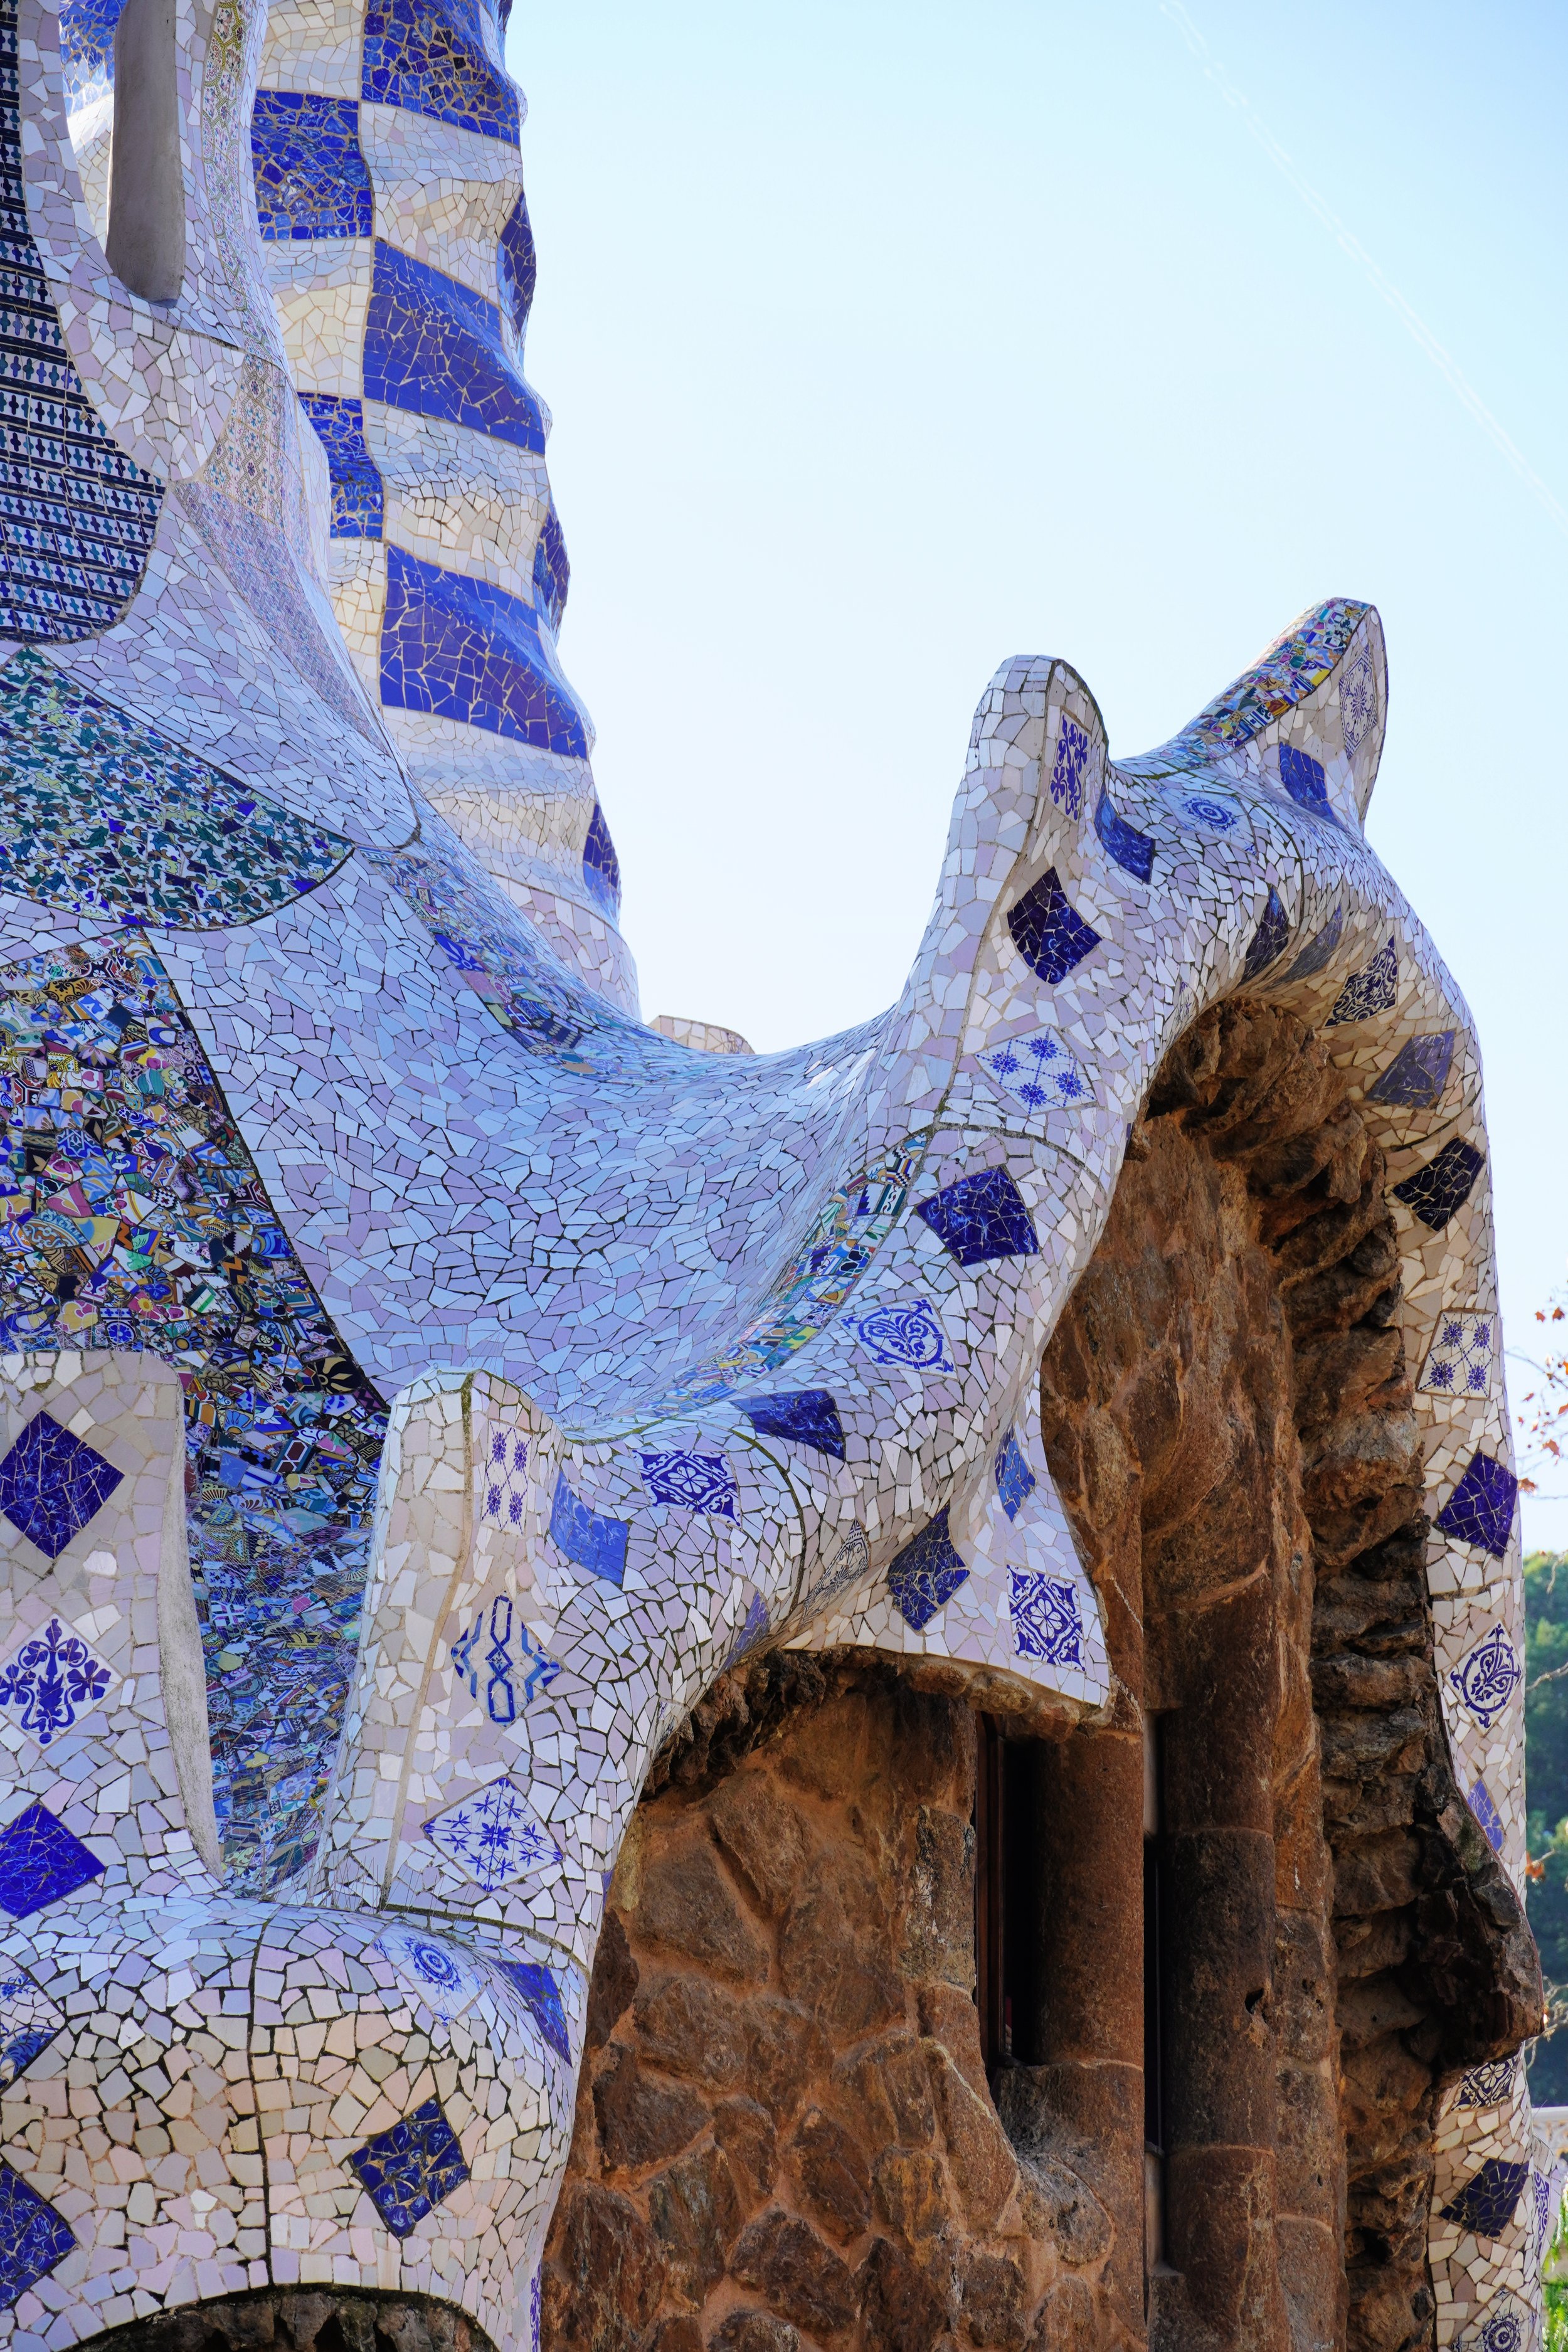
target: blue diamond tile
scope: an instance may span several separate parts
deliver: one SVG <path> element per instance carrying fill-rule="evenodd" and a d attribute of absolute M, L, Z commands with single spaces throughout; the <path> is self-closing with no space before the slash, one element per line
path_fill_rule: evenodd
<path fill-rule="evenodd" d="M 423 1824 L 423 1835 L 478 1884 L 486 1895 L 519 1879 L 536 1876 L 563 1862 L 562 1853 L 514 1783 L 504 1777 Z"/>
<path fill-rule="evenodd" d="M 14 1918 L 23 1918 L 76 1891 L 104 1872 L 105 1864 L 40 1802 L 34 1802 L 0 1833 L 0 1906 Z"/>
<path fill-rule="evenodd" d="M 1242 975 L 1243 980 L 1254 979 L 1276 961 L 1289 943 L 1289 925 L 1282 904 L 1274 887 L 1270 885 L 1264 910 L 1244 961 Z"/>
<path fill-rule="evenodd" d="M 897 1556 L 888 1570 L 889 1586 L 897 1607 L 913 1631 L 921 1631 L 967 1578 L 969 1572 L 948 1534 L 949 1509 L 945 1507 Z"/>
<path fill-rule="evenodd" d="M 553 1497 L 550 1528 L 551 1538 L 568 1559 L 595 1575 L 619 1585 L 624 1578 L 629 1524 L 597 1512 L 579 1499 L 569 1487 L 563 1475 L 559 1474 Z"/>
<path fill-rule="evenodd" d="M 722 1456 L 704 1454 L 685 1449 L 669 1449 L 640 1455 L 644 1478 L 656 1502 L 734 1518 L 737 1490 L 733 1475 Z"/>
<path fill-rule="evenodd" d="M 1468 1793 L 1468 1801 L 1476 1819 L 1495 1853 L 1500 1854 L 1505 1840 L 1504 1828 L 1484 1779 L 1478 1778 Z"/>
<path fill-rule="evenodd" d="M 1100 935 L 1079 917 L 1068 899 L 1053 867 L 1017 901 L 1007 916 L 1010 933 L 1021 955 L 1038 977 L 1051 984 L 1058 982 L 1100 942 Z"/>
<path fill-rule="evenodd" d="M 54 2270 L 75 2247 L 75 2236 L 64 2218 L 5 2160 L 0 2158 L 0 2308 L 10 2308 L 37 2281 Z"/>
<path fill-rule="evenodd" d="M 100 1454 L 42 1411 L 28 1423 L 0 1464 L 0 1511 L 50 1559 L 57 1558 L 95 1515 L 119 1485 L 122 1475 Z"/>
<path fill-rule="evenodd" d="M 1328 924 L 1319 930 L 1300 953 L 1285 975 L 1288 982 L 1313 976 L 1326 968 L 1338 946 L 1343 929 L 1343 909 L 1336 908 Z"/>
<path fill-rule="evenodd" d="M 553 632 L 559 633 L 566 604 L 571 569 L 559 517 L 552 500 L 535 550 L 531 576 L 536 609 L 545 617 Z M 584 853 L 584 867 L 595 869 L 609 885 L 615 904 L 618 908 L 620 890 L 618 861 L 601 807 L 596 799 Z"/>
<path fill-rule="evenodd" d="M 1146 884 L 1151 878 L 1154 854 L 1153 838 L 1137 830 L 1116 812 L 1108 793 L 1102 791 L 1096 810 L 1096 833 L 1110 857 L 1135 878 Z"/>
<path fill-rule="evenodd" d="M 1398 984 L 1396 945 L 1393 937 L 1362 971 L 1347 981 L 1329 1016 L 1329 1025 L 1355 1023 L 1393 1007 L 1396 1000 Z"/>
<path fill-rule="evenodd" d="M 917 1206 L 916 1213 L 932 1229 L 962 1267 L 1012 1257 L 1037 1254 L 1039 1241 L 1024 1201 L 1008 1171 L 994 1167 L 963 1178 Z"/>
<path fill-rule="evenodd" d="M 1458 1540 L 1473 1544 L 1500 1559 L 1507 1553 L 1519 1488 L 1517 1477 L 1502 1464 L 1477 1451 L 1436 1521 L 1437 1530 Z"/>
<path fill-rule="evenodd" d="M 66 2023 L 66 2013 L 28 1972 L 12 1962 L 0 1980 L 0 2089 L 7 2086 L 21 2075 L 43 2050 L 47 2047 Z"/>
<path fill-rule="evenodd" d="M 1484 2240 L 1493 2241 L 1500 2237 L 1510 2222 L 1530 2171 L 1529 2161 L 1496 2158 L 1489 2158 L 1453 2200 L 1441 2210 L 1442 2218 Z"/>
<path fill-rule="evenodd" d="M 1447 1081 L 1457 1034 L 1452 1030 L 1408 1039 L 1394 1059 L 1368 1089 L 1368 1098 L 1394 1108 L 1434 1108 L 1439 1102 Z"/>
<path fill-rule="evenodd" d="M 1325 769 L 1320 761 L 1288 745 L 1281 745 L 1279 751 L 1280 783 L 1290 798 L 1304 808 L 1322 812 L 1329 808 Z"/>
<path fill-rule="evenodd" d="M 1484 1164 L 1483 1155 L 1468 1143 L 1455 1138 L 1430 1161 L 1408 1178 L 1392 1187 L 1393 1193 L 1411 1209 L 1414 1214 L 1434 1231 L 1440 1232 L 1467 1200 Z"/>
<path fill-rule="evenodd" d="M 738 1406 L 760 1433 L 806 1445 L 843 1462 L 847 1457 L 844 1432 L 835 1399 L 826 1390 L 808 1390 L 771 1396 L 757 1396 L 737 1400 Z"/>
<path fill-rule="evenodd" d="M 532 2015 L 545 2042 L 564 2061 L 570 2062 L 571 2053 L 567 2021 L 556 1979 L 548 1968 L 532 1961 L 503 1959 L 498 1964 L 515 1987 Z"/>
<path fill-rule="evenodd" d="M 1010 1429 L 994 1456 L 994 1476 L 999 1496 L 1009 1519 L 1016 1519 L 1019 1509 L 1036 1486 L 1037 1481 L 1017 1444 L 1014 1433 Z"/>
<path fill-rule="evenodd" d="M 437 2098 L 431 2098 L 391 2128 L 375 2135 L 347 2159 L 390 2231 L 399 2238 L 406 2238 L 419 2222 L 470 2176 L 459 2145 Z"/>

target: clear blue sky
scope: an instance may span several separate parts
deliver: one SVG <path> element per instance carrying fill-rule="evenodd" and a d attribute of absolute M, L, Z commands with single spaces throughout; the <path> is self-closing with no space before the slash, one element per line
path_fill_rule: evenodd
<path fill-rule="evenodd" d="M 1563 386 L 1568 373 L 1568 11 L 1533 0 L 1500 8 L 1187 0 L 1216 79 L 1157 0 L 1097 0 L 1093 6 L 867 0 L 578 0 L 546 9 L 518 0 L 508 54 L 531 102 L 523 150 L 541 267 L 528 372 L 556 415 L 551 466 L 574 568 L 563 656 L 598 726 L 596 775 L 626 875 L 625 924 L 641 969 L 644 1008 L 728 1023 L 765 1050 L 843 1027 L 893 998 L 927 915 L 973 706 L 997 663 L 1020 651 L 1068 656 L 1097 692 L 1118 753 L 1162 740 L 1310 602 L 1340 592 L 1377 603 L 1390 643 L 1392 724 L 1369 830 L 1471 1000 L 1485 1050 L 1510 1343 L 1533 1345 L 1531 1312 L 1563 1279 L 1568 1249 L 1561 947 L 1568 856 L 1562 692 L 1568 536 L 1259 142 L 1229 87 L 1396 288 L 1566 509 Z M 1568 1502 L 1528 1507 L 1526 1539 L 1568 1544 Z"/>

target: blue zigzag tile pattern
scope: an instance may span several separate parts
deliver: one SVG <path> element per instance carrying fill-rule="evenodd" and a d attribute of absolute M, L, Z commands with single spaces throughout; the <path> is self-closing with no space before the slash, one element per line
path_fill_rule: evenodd
<path fill-rule="evenodd" d="M 366 100 L 403 108 L 516 145 L 521 129 L 517 92 L 486 54 L 478 0 L 373 0 L 364 18 L 362 97 Z"/>
<path fill-rule="evenodd" d="M 408 412 L 464 425 L 539 455 L 545 449 L 544 428 L 538 404 L 511 360 L 497 307 L 457 280 L 378 239 L 365 326 L 363 354 L 363 394 Z"/>
<path fill-rule="evenodd" d="M 319 394 L 300 394 L 300 403 L 326 452 L 332 496 L 331 534 L 333 539 L 382 540 L 384 529 L 384 496 L 383 478 L 365 443 L 363 402 L 357 398 Z"/>
<path fill-rule="evenodd" d="M 359 140 L 358 101 L 298 91 L 261 89 L 256 94 L 250 131 L 259 231 L 265 242 L 371 236 L 374 224 L 374 194 Z"/>
<path fill-rule="evenodd" d="M 381 642 L 381 686 L 384 703 L 458 720 L 550 751 L 582 759 L 590 747 L 583 712 L 551 662 L 532 606 L 489 583 L 428 563 L 392 544 L 387 549 L 387 594 Z"/>

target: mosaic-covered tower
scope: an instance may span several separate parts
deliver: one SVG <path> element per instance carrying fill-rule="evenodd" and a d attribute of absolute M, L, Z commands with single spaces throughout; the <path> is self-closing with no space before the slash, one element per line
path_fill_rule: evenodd
<path fill-rule="evenodd" d="M 1113 763 L 1092 694 L 1063 661 L 1006 662 L 979 706 L 932 919 L 900 1002 L 857 1032 L 773 1056 L 705 1052 L 640 1024 L 585 715 L 556 653 L 568 572 L 522 349 L 534 271 L 501 26 L 483 0 L 0 0 L 5 475 L 0 519 L 0 2336 L 20 2345 L 553 2346 L 764 2352 L 979 2346 L 1525 2346 L 1552 2187 L 1515 2054 L 1541 2007 L 1517 1887 L 1524 1859 L 1518 1563 L 1478 1053 L 1463 1000 L 1362 832 L 1388 709 L 1378 616 L 1341 597 L 1316 607 L 1158 752 Z"/>

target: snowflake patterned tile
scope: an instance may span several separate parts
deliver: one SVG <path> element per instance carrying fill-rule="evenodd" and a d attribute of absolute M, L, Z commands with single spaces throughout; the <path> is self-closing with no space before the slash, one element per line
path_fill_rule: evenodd
<path fill-rule="evenodd" d="M 0 1464 L 0 1513 L 53 1560 L 93 1518 L 121 1483 L 121 1475 L 95 1448 L 59 1425 L 47 1412 L 39 1412 L 25 1428 Z"/>
<path fill-rule="evenodd" d="M 739 1397 L 735 1402 L 759 1433 L 806 1446 L 843 1462 L 847 1457 L 844 1432 L 836 1400 L 828 1391 L 817 1389 L 766 1396 Z"/>
<path fill-rule="evenodd" d="M 5 2160 L 0 2158 L 0 2308 L 11 2309 L 26 2291 L 56 2268 L 77 2245 L 75 2236 L 63 2216 Z"/>
<path fill-rule="evenodd" d="M 1498 1318 L 1496 1314 L 1460 1309 L 1441 1314 L 1417 1385 L 1422 1391 L 1440 1396 L 1484 1397 L 1491 1391 L 1498 1340 Z"/>
<path fill-rule="evenodd" d="M 967 1578 L 969 1571 L 949 1537 L 949 1511 L 945 1506 L 897 1556 L 888 1570 L 888 1583 L 897 1607 L 912 1630 L 921 1632 Z"/>
<path fill-rule="evenodd" d="M 1090 1080 L 1072 1048 L 1055 1028 L 1047 1026 L 982 1051 L 976 1058 L 995 1084 L 1032 1113 L 1052 1108 L 1073 1109 L 1094 1105 L 1096 1098 Z"/>
<path fill-rule="evenodd" d="M 375 1948 L 388 1959 L 404 1988 L 434 2015 L 447 2021 L 461 2014 L 484 1990 L 484 1975 L 469 1956 L 449 1943 L 410 1927 L 396 1926 L 384 1931 Z"/>
<path fill-rule="evenodd" d="M 941 1239 L 961 1268 L 1037 1253 L 1039 1246 L 1037 1234 L 1015 1181 L 1005 1168 L 989 1168 L 961 1179 L 916 1206 L 916 1213 Z"/>
<path fill-rule="evenodd" d="M 644 1479 L 655 1502 L 733 1519 L 737 1493 L 734 1476 L 723 1458 L 684 1449 L 668 1449 L 640 1456 Z"/>
<path fill-rule="evenodd" d="M 549 1687 L 562 1669 L 558 1661 L 539 1646 L 510 1596 L 498 1596 L 478 1612 L 472 1622 L 449 1647 L 457 1675 L 457 1691 L 475 1700 L 482 1696 L 489 1720 L 503 1727 L 516 1723 L 532 1699 Z"/>
<path fill-rule="evenodd" d="M 489 1895 L 500 1886 L 538 1874 L 562 1862 L 562 1853 L 536 1818 L 520 1790 L 504 1777 L 423 1824 L 424 1835 Z"/>
<path fill-rule="evenodd" d="M 105 1864 L 41 1802 L 32 1803 L 0 1832 L 0 1907 L 18 1920 L 73 1893 L 104 1873 Z"/>
<path fill-rule="evenodd" d="M 44 1748 L 75 1728 L 80 1719 L 98 1706 L 117 1678 L 112 1670 L 79 1632 L 52 1616 L 44 1626 L 24 1636 L 0 1662 L 0 1712 Z"/>
<path fill-rule="evenodd" d="M 1483 1728 L 1488 1728 L 1503 1712 L 1523 1678 L 1518 1654 L 1501 1625 L 1497 1625 L 1477 1644 L 1448 1676 L 1448 1683 L 1466 1709 Z"/>
<path fill-rule="evenodd" d="M 485 1471 L 482 1507 L 484 1518 L 515 1528 L 521 1528 L 530 1491 L 528 1474 L 529 1440 L 517 1430 L 494 1429 L 490 1432 L 489 1455 Z"/>
<path fill-rule="evenodd" d="M 1009 1609 L 1016 1654 L 1054 1665 L 1085 1669 L 1084 1633 L 1078 1591 L 1071 1584 L 1038 1571 L 1010 1571 Z"/>
<path fill-rule="evenodd" d="M 420 2221 L 470 2177 L 459 2144 L 437 2098 L 431 2098 L 391 2128 L 375 2135 L 347 2158 L 387 2228 L 399 2239 L 406 2238 Z"/>
<path fill-rule="evenodd" d="M 1484 2240 L 1497 2240 L 1511 2221 L 1531 2169 L 1528 2162 L 1490 2158 L 1442 2210 L 1442 2217 Z"/>
<path fill-rule="evenodd" d="M 67 2023 L 66 2012 L 26 1971 L 11 1961 L 0 1976 L 0 2090 L 18 2078 Z"/>

